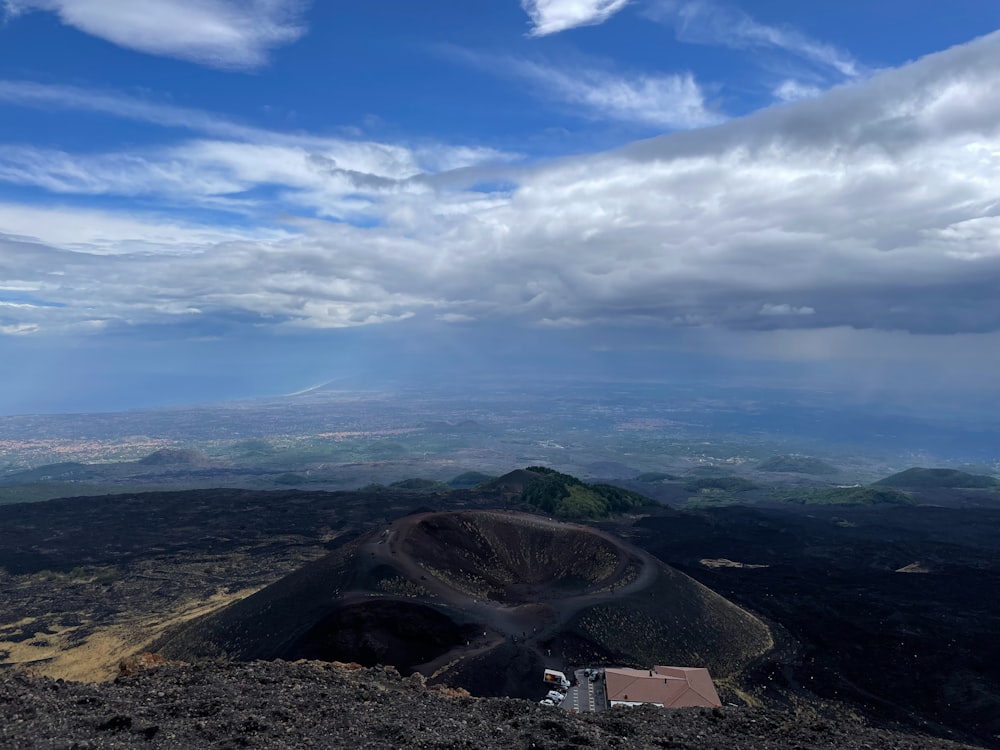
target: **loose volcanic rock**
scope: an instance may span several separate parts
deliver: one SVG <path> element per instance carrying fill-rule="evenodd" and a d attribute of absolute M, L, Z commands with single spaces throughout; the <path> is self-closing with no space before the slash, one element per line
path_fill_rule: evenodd
<path fill-rule="evenodd" d="M 649 706 L 581 716 L 515 699 L 477 699 L 427 687 L 418 679 L 401 677 L 393 668 L 347 669 L 320 662 L 289 663 L 280 661 L 194 666 L 164 666 L 102 684 L 70 683 L 10 672 L 0 677 L 0 747 L 60 750 L 91 748 L 287 748 L 452 748 L 517 750 L 523 748 L 668 748 L 708 750 L 842 750 L 890 748 L 897 750 L 959 750 L 970 746 L 873 727 L 848 719 L 745 708 L 661 710 Z"/>

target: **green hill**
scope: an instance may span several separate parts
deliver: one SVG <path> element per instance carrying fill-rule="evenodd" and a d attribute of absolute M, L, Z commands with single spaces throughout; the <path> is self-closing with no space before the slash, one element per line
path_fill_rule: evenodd
<path fill-rule="evenodd" d="M 758 471 L 780 473 L 795 473 L 813 475 L 826 475 L 838 473 L 838 469 L 830 464 L 813 457 L 794 455 L 778 455 L 765 460 L 756 467 Z"/>
<path fill-rule="evenodd" d="M 955 469 L 915 467 L 879 480 L 873 484 L 880 486 L 898 488 L 921 489 L 946 489 L 997 488 L 1000 484 L 996 479 L 989 476 L 972 474 Z"/>
<path fill-rule="evenodd" d="M 606 484 L 586 484 L 577 478 L 545 467 L 529 467 L 523 471 L 533 474 L 534 478 L 526 483 L 521 495 L 523 501 L 547 513 L 564 518 L 602 518 L 643 506 L 656 505 L 656 501 L 634 492 Z"/>
<path fill-rule="evenodd" d="M 522 494 L 526 488 L 540 479 L 544 476 L 554 472 L 549 468 L 536 466 L 523 469 L 517 469 L 487 482 L 483 485 L 483 489 L 501 492 L 507 494 Z"/>

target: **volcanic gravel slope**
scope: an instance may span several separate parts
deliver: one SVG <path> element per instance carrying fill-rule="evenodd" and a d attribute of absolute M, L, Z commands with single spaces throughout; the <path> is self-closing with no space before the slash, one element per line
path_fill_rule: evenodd
<path fill-rule="evenodd" d="M 892 748 L 896 750 L 959 750 L 970 746 L 882 729 L 834 717 L 745 708 L 663 710 L 650 707 L 616 709 L 606 713 L 571 715 L 559 709 L 513 699 L 478 699 L 426 688 L 418 675 L 404 679 L 393 669 L 347 669 L 324 663 L 255 662 L 184 667 L 162 667 L 104 684 L 71 683 L 10 673 L 0 676 L 0 747 L 48 749 L 123 748 L 355 748 L 501 749 L 544 748 L 665 748 L 709 750 L 843 750 Z"/>
<path fill-rule="evenodd" d="M 597 534 L 591 529 L 522 514 L 487 512 L 430 513 L 411 526 L 400 551 L 404 556 L 446 583 L 467 595 L 512 605 L 593 594 L 625 583 L 630 562 L 636 570 L 643 562 L 613 541 Z"/>
<path fill-rule="evenodd" d="M 250 597 L 166 634 L 152 649 L 168 657 L 188 661 L 222 656 L 239 659 L 312 659 L 392 665 L 407 673 L 417 671 L 437 681 L 467 689 L 476 695 L 539 698 L 546 692 L 537 679 L 543 668 L 602 663 L 647 667 L 655 662 L 708 666 L 716 677 L 737 677 L 745 666 L 772 647 L 771 633 L 761 621 L 689 578 L 607 532 L 527 514 L 495 511 L 459 511 L 411 515 L 373 532 L 286 577 Z"/>

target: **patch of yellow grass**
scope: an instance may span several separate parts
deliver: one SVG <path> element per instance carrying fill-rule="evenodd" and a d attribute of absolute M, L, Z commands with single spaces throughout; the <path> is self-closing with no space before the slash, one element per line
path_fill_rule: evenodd
<path fill-rule="evenodd" d="M 29 625 L 37 620 L 37 617 L 25 617 L 18 621 L 1 625 L 0 626 L 0 631 L 12 629 L 17 629 Z"/>
<path fill-rule="evenodd" d="M 47 646 L 34 646 L 29 642 L 0 641 L 0 651 L 10 652 L 5 663 L 29 666 L 34 673 L 50 677 L 82 682 L 96 682 L 112 680 L 117 675 L 119 662 L 124 658 L 144 650 L 169 628 L 209 613 L 235 601 L 257 592 L 260 588 L 250 588 L 232 592 L 220 590 L 207 599 L 185 602 L 173 610 L 154 616 L 145 616 L 132 621 L 113 623 L 99 629 L 79 643 L 70 643 L 68 636 L 79 627 L 54 628 L 55 633 L 38 633 L 35 639 L 47 642 Z M 32 623 L 37 618 L 27 618 L 13 625 L 19 627 Z"/>
<path fill-rule="evenodd" d="M 461 661 L 461 657 L 453 660 L 446 664 L 440 667 L 431 674 L 431 679 L 437 678 L 452 668 Z"/>

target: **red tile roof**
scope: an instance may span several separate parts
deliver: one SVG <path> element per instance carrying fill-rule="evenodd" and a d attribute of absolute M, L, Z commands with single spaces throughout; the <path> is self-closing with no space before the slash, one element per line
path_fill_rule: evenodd
<path fill-rule="evenodd" d="M 605 683 L 609 702 L 640 703 L 651 703 L 671 708 L 702 706 L 713 707 L 722 705 L 707 669 L 701 668 L 656 666 L 653 670 L 640 670 L 624 668 L 605 669 Z"/>

